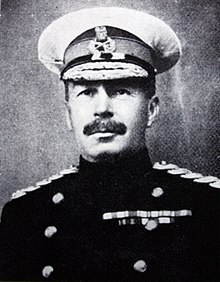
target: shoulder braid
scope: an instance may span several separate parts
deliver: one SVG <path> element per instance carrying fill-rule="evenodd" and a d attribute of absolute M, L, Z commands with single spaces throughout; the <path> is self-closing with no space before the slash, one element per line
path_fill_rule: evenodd
<path fill-rule="evenodd" d="M 19 198 L 25 195 L 30 192 L 34 191 L 41 188 L 41 187 L 46 185 L 52 182 L 53 181 L 63 177 L 65 175 L 74 173 L 78 173 L 78 169 L 76 166 L 72 166 L 69 168 L 65 169 L 61 171 L 57 174 L 51 176 L 47 179 L 45 179 L 36 183 L 35 186 L 30 186 L 26 188 L 19 190 L 18 190 L 12 194 L 11 199 L 11 200 Z"/>
<path fill-rule="evenodd" d="M 185 168 L 181 168 L 174 164 L 168 164 L 164 161 L 160 162 L 162 163 L 156 162 L 153 166 L 153 168 L 157 170 L 166 170 L 167 172 L 168 173 L 172 175 L 179 175 L 181 178 L 190 179 L 194 182 L 199 183 L 204 183 L 209 184 L 210 187 L 215 188 L 220 188 L 220 179 L 214 176 L 203 176 L 202 174 L 198 173 L 191 172 L 191 171 Z"/>

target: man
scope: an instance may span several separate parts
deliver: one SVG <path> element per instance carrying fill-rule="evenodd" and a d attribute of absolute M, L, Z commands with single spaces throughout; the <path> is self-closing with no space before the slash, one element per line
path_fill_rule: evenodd
<path fill-rule="evenodd" d="M 94 8 L 68 14 L 57 20 L 44 30 L 39 41 L 39 59 L 50 70 L 59 74 L 65 85 L 65 98 L 68 126 L 73 131 L 81 154 L 79 168 L 73 167 L 38 183 L 35 187 L 29 187 L 13 194 L 12 201 L 6 204 L 3 210 L 1 228 L 1 280 L 19 280 L 118 281 L 218 281 L 217 251 L 218 235 L 217 190 L 220 180 L 210 176 L 206 177 L 171 164 L 157 163 L 152 167 L 145 144 L 145 130 L 152 125 L 159 112 L 159 101 L 155 94 L 155 76 L 173 67 L 177 62 L 181 53 L 179 40 L 171 28 L 159 19 L 142 12 L 119 8 Z"/>

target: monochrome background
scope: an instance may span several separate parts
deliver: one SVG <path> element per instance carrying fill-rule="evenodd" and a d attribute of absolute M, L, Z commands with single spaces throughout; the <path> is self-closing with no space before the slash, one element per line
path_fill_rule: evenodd
<path fill-rule="evenodd" d="M 44 28 L 54 20 L 66 13 L 83 8 L 98 6 L 113 6 L 126 7 L 146 11 L 164 20 L 174 29 L 182 43 L 183 55 L 181 60 L 174 69 L 157 77 L 157 92 L 161 102 L 161 109 L 159 119 L 146 133 L 147 145 L 153 162 L 164 160 L 203 174 L 220 176 L 219 169 L 220 156 L 219 151 L 220 122 L 219 115 L 219 61 L 218 55 L 219 33 L 219 16 L 220 6 L 218 1 L 206 0 L 128 0 L 124 1 L 114 0 L 37 0 L 3 0 L 1 9 L 0 30 L 0 89 L 1 151 L 0 160 L 1 164 L 0 173 L 0 210 L 5 202 L 9 200 L 12 193 L 18 189 L 27 187 L 78 162 L 78 154 L 74 141 L 73 133 L 69 132 L 66 128 L 63 86 L 56 75 L 50 72 L 38 61 L 37 50 L 38 39 Z M 136 19 L 127 19 L 132 21 Z"/>

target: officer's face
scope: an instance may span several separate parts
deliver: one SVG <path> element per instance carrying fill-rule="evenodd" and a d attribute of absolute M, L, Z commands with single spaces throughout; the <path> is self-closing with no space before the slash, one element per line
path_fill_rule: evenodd
<path fill-rule="evenodd" d="M 84 158 L 90 161 L 98 161 L 104 158 L 138 151 L 145 147 L 145 130 L 152 122 L 157 114 L 158 110 L 157 100 L 155 98 L 149 99 L 147 86 L 134 81 L 122 80 L 113 80 L 111 81 L 94 81 L 79 83 L 74 83 L 70 82 L 68 86 L 69 94 L 69 101 L 67 102 L 68 116 L 68 121 L 75 133 L 76 141 Z"/>

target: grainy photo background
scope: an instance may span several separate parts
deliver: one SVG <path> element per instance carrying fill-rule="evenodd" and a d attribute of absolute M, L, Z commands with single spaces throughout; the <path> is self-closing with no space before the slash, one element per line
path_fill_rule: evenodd
<path fill-rule="evenodd" d="M 1 46 L 0 51 L 0 67 L 1 71 L 0 82 L 0 105 L 1 131 L 0 158 L 1 164 L 0 173 L 0 210 L 5 202 L 9 200 L 12 193 L 18 189 L 24 188 L 52 175 L 69 166 L 78 162 L 78 154 L 72 133 L 68 131 L 65 123 L 64 88 L 58 77 L 49 71 L 38 61 L 37 48 L 38 39 L 43 29 L 54 20 L 66 13 L 83 8 L 98 6 L 115 6 L 131 8 L 146 11 L 160 18 L 169 24 L 177 34 L 181 41 L 183 53 L 182 59 L 173 70 L 157 77 L 157 93 L 160 98 L 160 116 L 152 128 L 147 131 L 146 138 L 152 162 L 164 160 L 203 174 L 220 176 L 219 167 L 220 158 L 219 151 L 220 124 L 219 113 L 219 49 L 219 16 L 220 6 L 218 1 L 206 0 L 140 0 L 136 1 L 130 0 L 123 1 L 111 0 L 100 1 L 96 0 L 37 0 L 3 0 L 1 4 L 0 33 Z M 127 19 L 132 21 L 136 19 Z"/>

